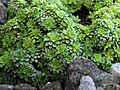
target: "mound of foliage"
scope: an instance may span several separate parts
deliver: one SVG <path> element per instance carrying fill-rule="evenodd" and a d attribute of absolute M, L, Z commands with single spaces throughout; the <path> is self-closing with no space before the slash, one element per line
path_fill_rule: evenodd
<path fill-rule="evenodd" d="M 51 80 L 63 80 L 65 77 L 66 67 L 75 57 L 79 56 L 83 56 L 92 60 L 101 68 L 105 70 L 109 69 L 110 65 L 114 62 L 120 61 L 120 4 L 119 0 L 114 2 L 111 0 L 102 0 L 104 1 L 98 0 L 97 1 L 91 0 L 35 0 L 10 0 L 8 7 L 9 14 L 8 21 L 5 25 L 0 25 L 0 72 L 0 83 L 10 83 L 12 84 L 20 82 L 26 82 L 32 84 L 36 86 L 41 85 Z M 89 14 L 88 18 L 90 18 L 92 22 L 91 25 L 84 25 L 77 23 L 80 21 L 80 17 L 77 17 L 72 14 L 76 11 L 81 9 L 83 5 L 89 10 Z"/>

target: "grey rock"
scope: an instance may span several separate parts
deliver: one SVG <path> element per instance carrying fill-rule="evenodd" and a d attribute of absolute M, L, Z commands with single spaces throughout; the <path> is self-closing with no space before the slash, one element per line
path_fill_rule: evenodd
<path fill-rule="evenodd" d="M 7 9 L 1 1 L 0 2 L 0 24 L 4 24 L 6 22 L 7 16 Z"/>
<path fill-rule="evenodd" d="M 116 63 L 112 65 L 109 71 L 110 71 L 110 72 L 113 76 L 119 85 L 120 83 L 120 63 Z"/>
<path fill-rule="evenodd" d="M 19 84 L 13 87 L 14 90 L 38 90 L 36 88 L 31 86 L 31 85 L 24 83 L 20 83 L 22 84 Z"/>
<path fill-rule="evenodd" d="M 114 78 L 111 74 L 104 72 L 99 74 L 94 78 L 95 83 L 97 87 L 101 87 L 105 90 L 120 90 L 120 86 L 119 86 Z"/>
<path fill-rule="evenodd" d="M 92 78 L 95 83 L 96 87 L 101 87 L 105 90 L 120 90 L 120 87 L 117 82 L 111 74 L 104 72 L 98 69 L 96 65 L 91 61 L 83 57 L 78 57 L 69 64 L 67 72 L 67 76 L 68 76 L 65 83 L 65 90 L 78 90 L 78 88 L 80 84 L 80 80 L 82 76 L 84 76 L 88 75 Z"/>
<path fill-rule="evenodd" d="M 105 85 L 103 86 L 104 90 L 120 90 L 120 86 L 117 84 L 110 85 L 109 83 L 109 85 Z"/>
<path fill-rule="evenodd" d="M 61 86 L 61 83 L 58 81 L 52 81 L 54 82 L 49 82 L 40 89 L 41 90 L 63 90 Z"/>
<path fill-rule="evenodd" d="M 105 90 L 101 87 L 98 87 L 97 90 Z"/>
<path fill-rule="evenodd" d="M 11 1 L 9 0 L 0 0 L 6 7 L 8 5 L 8 1 Z"/>
<path fill-rule="evenodd" d="M 101 73 L 95 76 L 94 81 L 95 79 L 96 85 L 97 86 L 109 85 L 113 85 L 115 82 L 115 81 L 112 75 L 108 74 L 110 73 L 102 72 L 104 73 Z"/>
<path fill-rule="evenodd" d="M 83 76 L 80 81 L 80 85 L 78 90 L 96 90 L 95 84 L 93 80 L 90 76 Z"/>
<path fill-rule="evenodd" d="M 13 90 L 13 85 L 0 85 L 0 90 Z"/>
<path fill-rule="evenodd" d="M 78 90 L 78 88 L 80 84 L 80 80 L 82 76 L 84 76 L 88 75 L 94 79 L 96 75 L 97 75 L 103 71 L 100 71 L 95 64 L 90 61 L 90 60 L 83 57 L 79 57 L 77 58 L 70 63 L 68 67 L 67 74 L 68 76 L 66 80 L 65 86 L 65 90 Z"/>

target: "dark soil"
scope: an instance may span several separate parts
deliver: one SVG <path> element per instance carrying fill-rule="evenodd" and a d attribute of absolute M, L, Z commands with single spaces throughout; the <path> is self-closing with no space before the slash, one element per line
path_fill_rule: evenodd
<path fill-rule="evenodd" d="M 82 10 L 75 11 L 73 14 L 73 15 L 78 16 L 81 21 L 79 23 L 83 25 L 90 25 L 92 23 L 90 18 L 88 18 L 89 14 L 89 9 L 86 9 L 88 8 L 83 5 L 81 9 Z"/>

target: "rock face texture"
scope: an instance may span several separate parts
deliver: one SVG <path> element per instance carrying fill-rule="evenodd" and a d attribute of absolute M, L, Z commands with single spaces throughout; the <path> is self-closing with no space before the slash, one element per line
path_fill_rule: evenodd
<path fill-rule="evenodd" d="M 78 86 L 80 85 L 80 80 L 82 76 L 84 76 L 88 75 L 93 78 L 95 78 L 98 74 L 102 72 L 103 71 L 101 71 L 96 67 L 94 63 L 93 63 L 89 60 L 82 57 L 79 57 L 77 58 L 71 62 L 68 68 L 67 73 L 68 77 L 66 81 L 65 90 L 78 90 Z"/>
<path fill-rule="evenodd" d="M 3 4 L 4 3 L 4 0 L 1 1 L 1 0 L 0 0 L 0 24 L 4 24 L 6 22 L 6 19 L 7 19 L 7 9 L 4 4 Z M 3 2 L 3 3 L 2 2 Z"/>
<path fill-rule="evenodd" d="M 120 90 L 120 86 L 119 85 L 112 75 L 108 73 L 102 71 L 98 69 L 96 65 L 91 61 L 88 59 L 81 57 L 79 57 L 72 61 L 68 67 L 67 74 L 68 75 L 65 85 L 65 90 L 78 90 L 79 88 L 80 82 L 81 84 L 80 80 L 82 77 L 83 76 L 89 75 L 93 80 L 95 83 L 96 88 L 100 87 L 104 89 L 105 90 Z"/>
<path fill-rule="evenodd" d="M 0 85 L 0 90 L 13 90 L 13 85 Z"/>
<path fill-rule="evenodd" d="M 95 84 L 93 80 L 90 76 L 83 76 L 80 81 L 80 85 L 78 89 L 79 90 L 96 90 Z"/>
<path fill-rule="evenodd" d="M 49 82 L 44 86 L 39 90 L 63 90 L 61 86 L 61 83 L 59 81 L 55 81 L 53 82 Z"/>
<path fill-rule="evenodd" d="M 97 87 L 101 87 L 105 90 L 120 90 L 120 86 L 119 86 L 114 78 L 111 74 L 104 72 L 102 73 L 97 75 L 94 79 L 95 83 Z"/>
<path fill-rule="evenodd" d="M 7 8 L 8 2 L 9 1 L 11 0 L 9 0 L 0 0 Z"/>
<path fill-rule="evenodd" d="M 118 83 L 119 85 L 120 83 L 120 63 L 116 63 L 112 65 L 110 69 L 110 74 L 112 74 L 115 79 Z"/>
<path fill-rule="evenodd" d="M 31 85 L 25 83 L 21 83 L 21 84 L 15 86 L 11 85 L 0 85 L 0 90 L 38 90 L 36 88 L 31 86 Z"/>
<path fill-rule="evenodd" d="M 101 87 L 98 87 L 97 90 L 105 90 Z"/>
<path fill-rule="evenodd" d="M 36 88 L 31 86 L 31 85 L 24 83 L 20 83 L 22 84 L 19 84 L 13 87 L 13 90 L 38 90 Z"/>

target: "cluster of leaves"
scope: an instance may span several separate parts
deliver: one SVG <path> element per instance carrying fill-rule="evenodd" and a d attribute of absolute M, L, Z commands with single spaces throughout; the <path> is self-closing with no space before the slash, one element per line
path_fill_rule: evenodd
<path fill-rule="evenodd" d="M 80 0 L 82 1 L 76 0 L 11 0 L 8 5 L 9 13 L 8 22 L 0 27 L 0 71 L 1 69 L 0 76 L 0 83 L 6 83 L 11 82 L 15 83 L 20 82 L 27 82 L 36 85 L 43 84 L 48 81 L 51 80 L 64 78 L 65 71 L 67 66 L 75 57 L 80 55 L 93 60 L 96 64 L 104 69 L 108 69 L 112 62 L 117 62 L 120 58 L 120 7 L 119 0 L 114 3 L 112 0 Z M 80 20 L 71 14 L 76 11 L 81 9 L 82 5 L 86 6 L 90 10 L 90 14 L 89 19 L 90 17 L 93 23 L 89 26 L 84 26 L 78 23 Z"/>
<path fill-rule="evenodd" d="M 70 2 L 66 0 L 63 0 L 63 3 L 69 8 L 70 12 L 74 12 L 78 10 L 80 10 L 83 5 L 89 10 L 89 18 L 90 18 L 92 22 L 91 25 L 85 27 L 85 32 L 81 32 L 80 35 L 81 39 L 82 38 L 80 42 L 82 43 L 82 46 L 81 51 L 83 52 L 79 54 L 94 61 L 98 67 L 104 70 L 108 70 L 112 63 L 120 61 L 120 4 L 119 0 L 86 0 L 82 1 L 76 0 L 71 0 Z M 78 12 L 81 13 L 83 12 Z"/>
<path fill-rule="evenodd" d="M 11 0 L 11 2 L 9 2 L 9 18 L 8 22 L 4 25 L 0 27 L 1 40 L 0 67 L 2 71 L 1 74 L 1 81 L 4 82 L 3 77 L 5 75 L 7 79 L 7 75 L 11 76 L 10 82 L 13 80 L 15 83 L 24 81 L 30 83 L 35 82 L 32 84 L 42 84 L 48 81 L 49 80 L 57 79 L 61 79 L 63 75 L 68 63 L 74 58 L 79 55 L 80 47 L 80 45 L 78 37 L 80 32 L 78 31 L 83 27 L 76 23 L 77 19 L 76 20 L 72 19 L 72 15 L 66 12 L 67 8 L 63 6 L 62 2 L 58 1 L 59 0 L 54 1 L 48 0 L 49 1 L 43 0 L 44 1 L 36 0 L 29 1 L 21 0 Z"/>
<path fill-rule="evenodd" d="M 93 41 L 92 42 L 93 44 L 91 48 L 92 48 L 91 51 L 92 49 L 91 53 L 93 53 L 92 58 L 98 65 L 102 64 L 103 68 L 104 69 L 108 70 L 112 62 L 119 62 L 120 58 L 120 4 L 116 3 L 113 5 L 108 7 L 106 6 L 94 12 L 90 15 L 90 17 L 92 20 L 92 24 L 90 25 L 90 29 L 93 31 L 89 32 L 92 34 L 92 38 L 88 38 Z"/>
<path fill-rule="evenodd" d="M 68 12 L 74 12 L 81 9 L 82 6 L 86 6 L 90 11 L 95 11 L 99 9 L 100 8 L 104 7 L 105 6 L 109 6 L 113 4 L 114 0 L 61 0 L 66 7 L 68 8 Z"/>

